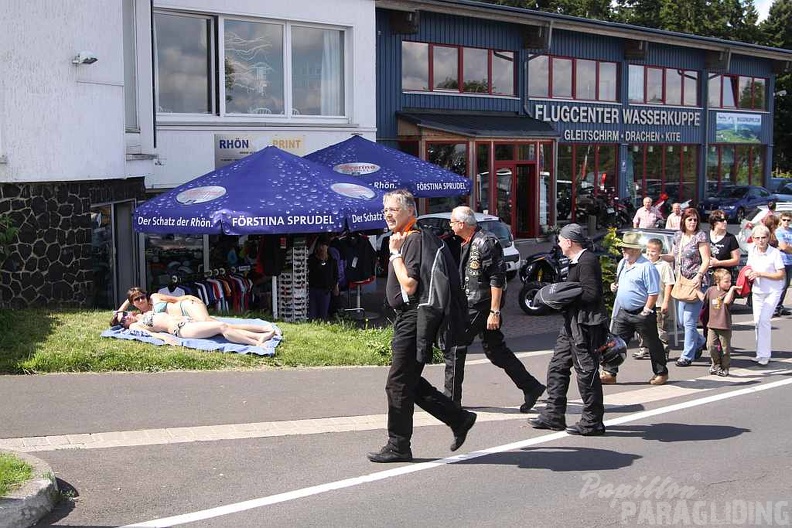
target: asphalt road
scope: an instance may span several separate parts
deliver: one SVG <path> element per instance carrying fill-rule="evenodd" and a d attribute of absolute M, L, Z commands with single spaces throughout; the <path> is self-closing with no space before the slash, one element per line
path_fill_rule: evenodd
<path fill-rule="evenodd" d="M 731 378 L 709 377 L 705 360 L 688 369 L 670 366 L 671 382 L 663 387 L 648 386 L 649 362 L 629 359 L 619 375 L 618 385 L 605 387 L 608 432 L 604 437 L 583 438 L 531 429 L 517 409 L 522 395 L 475 347 L 470 355 L 463 403 L 480 415 L 461 451 L 449 453 L 450 430 L 422 413 L 417 413 L 412 464 L 379 465 L 370 463 L 364 455 L 385 443 L 385 368 L 290 369 L 259 372 L 187 372 L 87 375 L 0 376 L 0 446 L 16 445 L 49 462 L 62 484 L 73 488 L 76 497 L 55 510 L 40 526 L 187 526 L 216 527 L 297 526 L 584 526 L 637 525 L 692 526 L 733 525 L 789 525 L 792 516 L 788 404 L 792 399 L 792 318 L 773 319 L 774 362 L 762 369 L 749 360 L 755 339 L 748 312 L 740 305 L 735 311 L 735 352 Z M 507 297 L 506 329 L 510 344 L 533 374 L 543 380 L 559 317 L 531 318 L 518 311 L 513 287 Z M 442 381 L 442 368 L 430 365 L 425 374 L 436 385 Z M 572 401 L 566 420 L 572 424 L 580 407 Z M 573 384 L 569 398 L 578 398 Z"/>

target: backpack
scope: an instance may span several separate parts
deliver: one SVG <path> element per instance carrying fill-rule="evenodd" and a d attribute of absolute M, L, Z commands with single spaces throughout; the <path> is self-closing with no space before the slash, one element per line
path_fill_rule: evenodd
<path fill-rule="evenodd" d="M 433 345 L 437 344 L 438 348 L 445 351 L 458 344 L 458 340 L 463 339 L 468 322 L 468 309 L 466 296 L 462 288 L 458 268 L 448 246 L 442 240 L 427 229 L 421 229 L 421 263 L 420 268 L 417 340 L 417 358 L 419 362 L 424 363 L 431 361 Z"/>

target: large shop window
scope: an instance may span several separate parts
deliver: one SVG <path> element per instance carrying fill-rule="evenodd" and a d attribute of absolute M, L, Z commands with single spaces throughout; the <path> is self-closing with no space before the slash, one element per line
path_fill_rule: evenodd
<path fill-rule="evenodd" d="M 617 98 L 617 63 L 590 60 L 548 56 L 544 55 L 533 55 L 529 57 L 528 76 L 528 96 L 538 98 L 556 98 L 595 101 L 615 102 Z"/>
<path fill-rule="evenodd" d="M 627 190 L 637 207 L 645 196 L 649 196 L 656 202 L 662 200 L 668 205 L 677 202 L 682 202 L 695 199 L 699 148 L 695 145 L 663 144 L 628 145 L 627 176 Z"/>
<path fill-rule="evenodd" d="M 708 150 L 707 161 L 707 194 L 711 195 L 725 185 L 762 185 L 764 170 L 764 157 L 765 147 L 757 145 L 740 145 L 722 144 L 720 145 L 711 145 Z"/>
<path fill-rule="evenodd" d="M 559 148 L 557 171 L 557 216 L 559 221 L 566 220 L 571 211 L 574 219 L 578 209 L 584 209 L 585 205 L 601 194 L 612 196 L 617 195 L 616 182 L 616 174 L 618 146 L 610 144 L 597 145 L 593 144 L 561 144 Z"/>
<path fill-rule="evenodd" d="M 296 116 L 344 117 L 345 113 L 345 30 L 311 27 L 294 23 L 241 20 L 223 16 L 209 16 L 157 11 L 155 16 L 156 78 L 157 111 L 161 114 L 235 115 L 279 116 L 288 120 Z"/>
<path fill-rule="evenodd" d="M 428 91 L 511 96 L 515 95 L 515 79 L 514 52 L 490 49 L 453 46 L 418 42 L 402 41 L 402 91 Z"/>
<path fill-rule="evenodd" d="M 697 71 L 672 68 L 665 68 L 630 64 L 628 70 L 628 97 L 630 103 L 645 104 L 653 104 L 679 106 L 698 106 L 698 95 L 699 75 Z"/>
<path fill-rule="evenodd" d="M 426 160 L 462 176 L 467 177 L 468 160 L 467 143 L 429 143 L 427 147 Z M 460 203 L 460 197 L 449 197 L 445 198 L 429 198 L 427 201 L 427 213 L 444 212 L 450 211 Z"/>
<path fill-rule="evenodd" d="M 759 110 L 766 110 L 766 79 L 762 78 L 730 75 L 714 75 L 709 77 L 708 88 L 708 96 L 709 106 L 713 108 L 733 108 Z"/>

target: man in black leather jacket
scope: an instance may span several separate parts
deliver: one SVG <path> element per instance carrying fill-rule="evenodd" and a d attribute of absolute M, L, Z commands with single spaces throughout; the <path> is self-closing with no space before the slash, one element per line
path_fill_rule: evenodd
<path fill-rule="evenodd" d="M 579 282 L 583 290 L 580 298 L 564 310 L 564 323 L 559 334 L 547 372 L 547 405 L 538 417 L 528 419 L 529 423 L 536 429 L 566 430 L 569 434 L 589 436 L 604 434 L 605 428 L 603 423 L 604 409 L 602 386 L 599 374 L 600 353 L 597 349 L 606 342 L 608 318 L 603 301 L 602 270 L 597 256 L 585 249 L 587 241 L 579 224 L 569 224 L 560 231 L 559 244 L 564 254 L 571 259 L 568 282 Z M 578 388 L 583 402 L 583 409 L 579 422 L 566 428 L 565 415 L 572 366 L 576 372 Z"/>
<path fill-rule="evenodd" d="M 524 401 L 520 408 L 521 412 L 528 413 L 546 388 L 527 371 L 522 363 L 506 345 L 501 330 L 501 309 L 506 281 L 502 247 L 496 236 L 478 227 L 474 212 L 467 205 L 453 209 L 450 220 L 452 230 L 462 241 L 459 266 L 461 281 L 467 298 L 469 316 L 465 337 L 457 341 L 461 344 L 444 351 L 446 367 L 445 372 L 445 393 L 461 405 L 462 387 L 467 349 L 476 336 L 480 336 L 485 354 L 492 363 L 504 370 L 524 395 Z"/>

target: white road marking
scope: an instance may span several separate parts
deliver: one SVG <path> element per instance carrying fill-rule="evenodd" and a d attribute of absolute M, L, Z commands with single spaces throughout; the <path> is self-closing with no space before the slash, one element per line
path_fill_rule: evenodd
<path fill-rule="evenodd" d="M 566 432 L 555 432 L 530 439 L 454 456 L 430 462 L 412 464 L 370 474 L 318 485 L 229 505 L 128 525 L 120 528 L 159 528 L 179 525 L 222 516 L 338 490 L 452 464 L 493 454 L 516 450 L 557 440 L 568 436 Z M 606 427 L 637 421 L 647 418 L 750 394 L 785 386 L 792 384 L 792 377 L 781 380 L 714 395 L 651 410 L 639 412 L 605 421 Z"/>
<path fill-rule="evenodd" d="M 200 426 L 57 435 L 0 439 L 0 448 L 25 452 L 41 452 L 74 449 L 94 449 L 173 444 L 196 442 L 247 439 L 385 429 L 387 418 L 385 414 L 368 415 L 267 422 Z M 605 395 L 606 409 L 617 412 L 620 407 L 665 400 L 709 391 L 727 384 L 758 380 L 774 374 L 788 371 L 788 368 L 772 369 L 731 369 L 729 378 L 706 375 L 694 379 L 677 381 L 660 387 L 650 386 L 645 388 Z M 517 420 L 528 417 L 517 412 L 517 407 L 490 409 L 473 409 L 479 414 L 479 422 Z M 415 412 L 415 427 L 438 426 L 439 422 L 425 412 Z M 579 399 L 570 401 L 570 413 L 580 412 L 577 404 L 582 403 Z M 792 362 L 791 358 L 773 361 L 787 368 Z"/>

